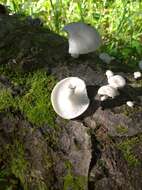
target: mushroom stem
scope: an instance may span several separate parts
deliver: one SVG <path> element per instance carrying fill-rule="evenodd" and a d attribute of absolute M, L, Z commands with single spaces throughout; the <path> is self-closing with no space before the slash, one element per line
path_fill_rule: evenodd
<path fill-rule="evenodd" d="M 106 101 L 104 100 L 108 99 L 108 96 L 104 95 L 100 97 L 101 102 L 102 101 Z"/>
<path fill-rule="evenodd" d="M 68 86 L 70 93 L 70 95 L 72 95 L 76 92 L 75 91 L 76 86 L 70 83 L 70 85 Z"/>

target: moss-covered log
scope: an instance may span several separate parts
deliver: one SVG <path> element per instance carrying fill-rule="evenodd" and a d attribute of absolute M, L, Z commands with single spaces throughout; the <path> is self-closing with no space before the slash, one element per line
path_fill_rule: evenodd
<path fill-rule="evenodd" d="M 66 39 L 41 26 L 33 24 L 26 18 L 19 15 L 12 16 L 4 15 L 0 15 L 0 27 L 1 31 L 0 36 L 0 148 L 0 190 L 12 189 L 35 190 L 102 190 L 111 189 L 115 190 L 120 189 L 124 190 L 129 189 L 139 190 L 142 186 L 142 155 L 141 151 L 142 139 L 142 80 L 135 81 L 129 72 L 131 69 L 126 65 L 115 62 L 109 65 L 102 63 L 94 53 L 80 56 L 78 59 L 72 59 L 68 53 L 68 45 Z M 91 101 L 89 109 L 79 118 L 69 121 L 63 120 L 56 115 L 52 108 L 50 100 L 50 95 L 53 88 L 57 81 L 69 76 L 77 76 L 85 80 L 87 85 L 88 95 Z M 108 100 L 101 103 L 97 98 L 96 92 L 100 86 L 108 83 L 104 74 L 105 69 L 113 69 L 116 73 L 121 71 L 127 80 L 127 86 L 122 90 L 117 98 Z M 125 105 L 127 100 L 135 101 L 135 105 L 132 109 Z"/>

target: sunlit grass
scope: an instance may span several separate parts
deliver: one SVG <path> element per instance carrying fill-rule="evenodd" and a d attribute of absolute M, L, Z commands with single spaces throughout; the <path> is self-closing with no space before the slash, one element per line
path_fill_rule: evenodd
<path fill-rule="evenodd" d="M 30 15 L 33 17 L 37 17 L 41 18 L 48 27 L 59 34 L 64 35 L 62 32 L 62 29 L 65 24 L 76 21 L 83 21 L 89 23 L 97 28 L 100 32 L 103 37 L 104 44 L 103 51 L 110 53 L 120 59 L 125 60 L 126 63 L 138 61 L 141 57 L 142 43 L 142 26 L 141 22 L 142 18 L 142 1 L 140 0 L 93 0 L 38 0 L 0 0 L 0 2 L 7 5 L 12 13 L 18 13 L 26 15 Z"/>

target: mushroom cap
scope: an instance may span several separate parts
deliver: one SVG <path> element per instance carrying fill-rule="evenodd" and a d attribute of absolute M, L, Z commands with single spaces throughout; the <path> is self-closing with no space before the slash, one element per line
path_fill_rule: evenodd
<path fill-rule="evenodd" d="M 51 99 L 52 105 L 56 113 L 60 116 L 65 119 L 72 119 L 77 117 L 83 113 L 88 107 L 90 102 L 88 98 L 85 82 L 79 78 L 77 77 L 69 77 L 62 80 L 56 84 L 51 94 Z"/>
<path fill-rule="evenodd" d="M 141 72 L 137 71 L 138 72 L 134 72 L 134 78 L 137 79 L 142 77 L 142 76 Z"/>
<path fill-rule="evenodd" d="M 126 81 L 122 76 L 118 75 L 114 75 L 114 76 L 108 78 L 108 81 L 109 85 L 113 87 L 114 88 L 122 88 L 126 85 Z"/>
<path fill-rule="evenodd" d="M 110 70 L 107 70 L 106 73 L 107 78 L 111 77 L 115 74 Z"/>
<path fill-rule="evenodd" d="M 105 85 L 101 87 L 98 89 L 98 94 L 102 96 L 105 96 L 113 98 L 118 95 L 119 95 L 119 93 L 116 88 L 111 87 L 113 86 L 107 85 Z"/>
<path fill-rule="evenodd" d="M 134 106 L 134 102 L 130 101 L 127 101 L 126 103 L 129 107 L 133 107 Z"/>
<path fill-rule="evenodd" d="M 87 54 L 87 53 L 95 51 L 96 49 L 100 47 L 101 43 L 101 38 L 97 30 L 93 27 L 87 24 L 81 22 L 77 22 L 75 23 L 71 23 L 67 25 L 62 29 L 67 32 L 69 37 L 69 53 L 72 54 Z"/>

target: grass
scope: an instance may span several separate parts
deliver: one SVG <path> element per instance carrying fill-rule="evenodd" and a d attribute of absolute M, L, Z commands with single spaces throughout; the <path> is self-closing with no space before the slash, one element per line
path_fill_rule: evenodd
<path fill-rule="evenodd" d="M 141 11 L 142 7 L 142 3 L 141 0 L 105 0 L 106 1 L 100 0 L 75 0 L 48 0 L 50 1 L 42 0 L 37 1 L 33 0 L 0 0 L 0 3 L 6 4 L 8 6 L 11 13 L 17 13 L 25 15 L 30 15 L 33 17 L 37 17 L 41 18 L 48 27 L 59 34 L 64 35 L 62 32 L 62 29 L 65 24 L 76 21 L 83 21 L 89 23 L 94 26 L 99 30 L 102 35 L 104 43 L 102 50 L 107 52 L 115 56 L 124 62 L 128 64 L 136 64 L 141 57 L 142 41 L 142 27 L 141 23 L 142 15 Z"/>

